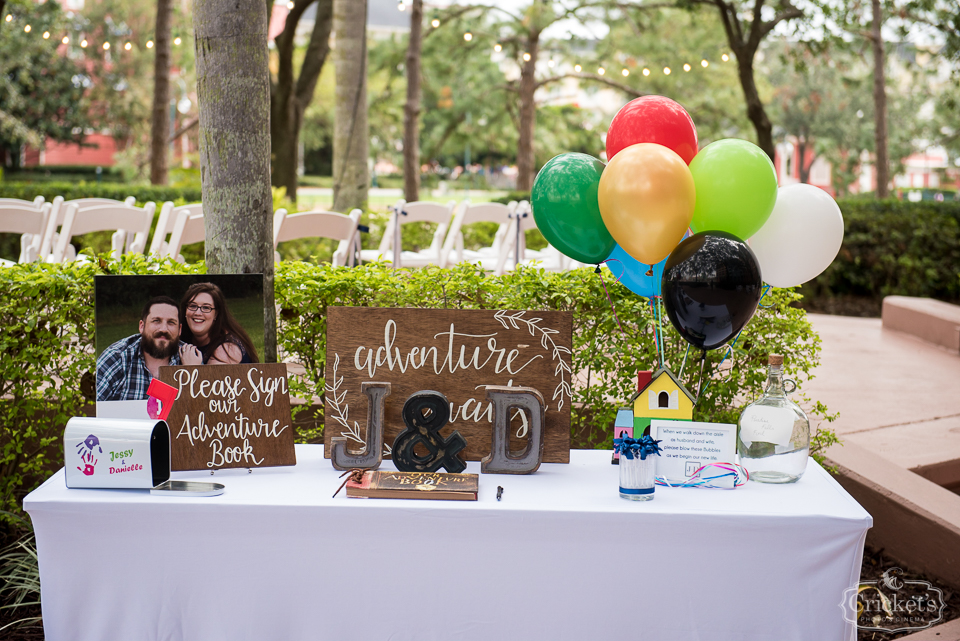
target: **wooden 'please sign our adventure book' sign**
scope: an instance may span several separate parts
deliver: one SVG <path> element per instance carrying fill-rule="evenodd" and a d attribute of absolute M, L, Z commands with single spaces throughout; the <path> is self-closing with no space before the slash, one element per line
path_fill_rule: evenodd
<path fill-rule="evenodd" d="M 365 442 L 367 402 L 360 389 L 363 382 L 391 382 L 391 394 L 385 398 L 384 455 L 389 456 L 391 444 L 405 425 L 400 414 L 407 397 L 416 392 L 429 389 L 443 393 L 450 403 L 450 423 L 441 431 L 446 437 L 455 429 L 466 438 L 465 460 L 479 460 L 490 452 L 493 406 L 486 396 L 486 386 L 532 387 L 539 391 L 546 402 L 543 462 L 569 463 L 570 411 L 572 396 L 572 313 L 551 311 L 328 307 L 324 448 L 326 457 L 330 457 L 332 437 L 346 437 L 349 449 L 360 450 Z M 525 417 L 517 411 L 511 424 L 511 442 L 521 447 L 527 435 Z"/>
<path fill-rule="evenodd" d="M 242 468 L 295 465 L 296 461 L 287 379 L 286 364 L 248 364 L 160 367 L 160 380 L 176 388 L 178 393 L 167 418 L 171 437 L 171 459 L 173 471 Z"/>

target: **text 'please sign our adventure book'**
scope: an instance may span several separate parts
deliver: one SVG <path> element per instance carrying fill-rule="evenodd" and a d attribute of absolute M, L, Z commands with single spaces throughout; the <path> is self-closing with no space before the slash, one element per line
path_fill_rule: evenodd
<path fill-rule="evenodd" d="M 346 497 L 359 498 L 433 499 L 442 500 L 477 500 L 478 492 L 478 475 L 458 473 L 431 473 L 388 471 L 365 471 L 360 482 L 348 481 L 346 485 Z"/>

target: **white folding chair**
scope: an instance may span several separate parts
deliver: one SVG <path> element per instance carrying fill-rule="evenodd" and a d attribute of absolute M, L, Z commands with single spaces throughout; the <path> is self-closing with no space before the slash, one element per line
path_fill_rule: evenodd
<path fill-rule="evenodd" d="M 38 208 L 30 201 L 18 201 L 27 204 L 21 205 L 10 203 L 15 199 L 0 199 L 0 233 L 10 233 L 21 234 L 21 248 L 18 262 L 23 263 L 37 260 L 40 246 L 50 213 L 51 203 L 44 203 Z"/>
<path fill-rule="evenodd" d="M 83 198 L 65 201 L 62 196 L 56 196 L 52 202 L 52 206 L 46 229 L 43 236 L 39 253 L 39 259 L 49 261 L 53 259 L 52 254 L 58 242 L 58 229 L 63 225 L 67 209 L 71 205 L 75 205 L 79 208 L 107 205 L 122 205 L 134 207 L 137 198 L 131 196 L 122 201 L 104 198 Z M 75 257 L 75 251 L 73 247 L 68 245 L 65 255 L 55 262 L 72 261 Z"/>
<path fill-rule="evenodd" d="M 550 244 L 542 250 L 526 250 L 525 231 L 537 228 L 529 201 L 520 201 L 515 211 L 515 225 L 511 228 L 507 242 L 509 247 L 501 263 L 497 266 L 501 273 L 515 268 L 517 264 L 530 265 L 535 264 L 549 271 L 562 271 L 567 269 L 567 258 Z"/>
<path fill-rule="evenodd" d="M 360 248 L 358 225 L 363 212 L 359 209 L 352 210 L 349 215 L 320 210 L 291 214 L 287 214 L 286 210 L 280 209 L 274 215 L 274 247 L 276 251 L 278 243 L 296 239 L 321 237 L 340 241 L 332 257 L 332 265 L 353 267 Z M 280 261 L 279 253 L 275 251 L 275 261 Z"/>
<path fill-rule="evenodd" d="M 170 241 L 166 245 L 166 252 L 159 255 L 163 257 L 170 257 L 182 263 L 186 261 L 180 253 L 182 246 L 205 241 L 205 224 L 202 210 L 197 211 L 198 206 L 185 206 L 180 208 L 170 236 Z"/>
<path fill-rule="evenodd" d="M 40 209 L 45 202 L 44 196 L 37 196 L 33 201 L 13 198 L 0 198 L 0 207 L 15 206 L 33 207 L 35 209 Z"/>
<path fill-rule="evenodd" d="M 155 203 L 150 202 L 143 208 L 124 205 L 101 205 L 80 208 L 74 203 L 67 205 L 63 224 L 60 229 L 58 240 L 50 258 L 51 262 L 58 263 L 68 259 L 67 250 L 73 237 L 97 231 L 115 230 L 112 240 L 112 251 L 114 259 L 118 259 L 122 253 L 143 253 L 155 210 Z M 128 240 L 128 233 L 132 235 L 132 240 Z"/>
<path fill-rule="evenodd" d="M 442 266 L 447 267 L 466 260 L 494 271 L 496 275 L 502 275 L 497 270 L 501 255 L 508 247 L 507 236 L 513 225 L 513 215 L 517 205 L 517 201 L 512 201 L 508 204 L 494 203 L 484 203 L 473 205 L 466 201 L 457 210 L 441 251 Z M 491 246 L 473 250 L 464 250 L 462 226 L 480 222 L 493 222 L 499 225 Z"/>
<path fill-rule="evenodd" d="M 181 213 L 186 212 L 190 215 L 203 214 L 202 204 L 198 203 L 175 207 L 172 201 L 167 201 L 162 205 L 148 253 L 159 257 L 167 256 L 169 244 L 167 238 L 168 234 L 172 234 L 173 228 Z M 178 248 L 172 256 L 176 256 L 180 253 Z"/>
<path fill-rule="evenodd" d="M 373 261 L 382 258 L 392 262 L 396 269 L 402 266 L 417 267 L 433 264 L 441 265 L 441 251 L 456 203 L 452 201 L 444 205 L 438 203 L 418 201 L 410 203 L 400 200 L 394 208 L 393 213 L 386 227 L 379 248 L 375 250 L 361 250 L 362 261 Z M 402 225 L 415 222 L 430 222 L 438 225 L 429 247 L 418 252 L 403 251 L 400 232 Z M 395 255 L 394 246 L 400 246 L 399 256 Z"/>

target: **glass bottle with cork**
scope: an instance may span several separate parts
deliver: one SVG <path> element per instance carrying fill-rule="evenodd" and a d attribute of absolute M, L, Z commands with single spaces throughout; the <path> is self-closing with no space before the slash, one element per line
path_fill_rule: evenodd
<path fill-rule="evenodd" d="M 738 423 L 738 452 L 741 464 L 749 472 L 751 480 L 770 483 L 789 483 L 797 481 L 805 471 L 809 454 L 810 429 L 808 420 L 802 409 L 786 396 L 797 388 L 793 380 L 783 379 L 783 356 L 771 353 L 768 359 L 768 376 L 763 395 L 744 409 Z"/>

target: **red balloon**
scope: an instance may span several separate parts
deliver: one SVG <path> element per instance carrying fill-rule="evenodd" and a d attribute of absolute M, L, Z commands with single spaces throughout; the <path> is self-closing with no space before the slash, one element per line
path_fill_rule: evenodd
<path fill-rule="evenodd" d="M 696 128 L 689 114 L 677 102 L 662 96 L 642 96 L 628 103 L 614 116 L 608 131 L 606 141 L 607 163 L 620 151 L 629 146 L 640 143 L 653 143 L 665 146 L 677 153 L 688 165 L 698 152 L 698 146 Z"/>

